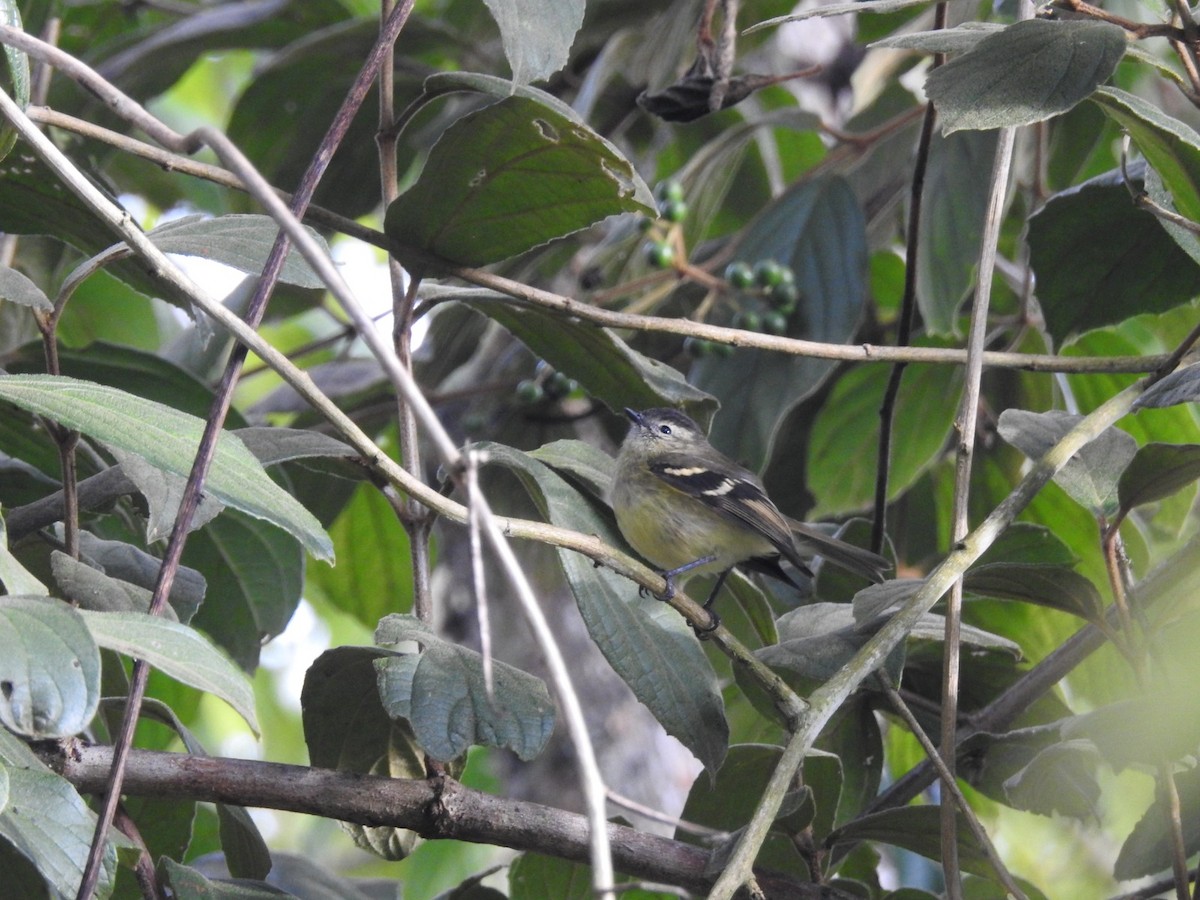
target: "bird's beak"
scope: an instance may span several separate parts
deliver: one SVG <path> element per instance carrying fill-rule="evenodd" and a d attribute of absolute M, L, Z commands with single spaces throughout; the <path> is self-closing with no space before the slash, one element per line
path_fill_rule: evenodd
<path fill-rule="evenodd" d="M 640 426 L 644 425 L 644 418 L 641 413 L 627 407 L 624 411 L 628 418 L 636 425 Z"/>

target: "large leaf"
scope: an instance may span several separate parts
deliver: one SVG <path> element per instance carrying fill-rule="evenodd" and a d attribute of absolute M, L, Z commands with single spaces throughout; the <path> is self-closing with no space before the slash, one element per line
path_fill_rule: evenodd
<path fill-rule="evenodd" d="M 425 775 L 424 756 L 406 721 L 390 719 L 381 702 L 375 662 L 390 657 L 389 652 L 380 648 L 346 646 L 332 649 L 320 655 L 306 673 L 301 698 L 304 735 L 312 765 L 365 774 L 374 774 L 397 778 L 419 778 Z M 400 859 L 415 847 L 417 836 L 413 832 L 388 826 L 362 826 L 345 823 L 344 827 L 359 846 L 390 859 Z"/>
<path fill-rule="evenodd" d="M 1171 809 L 1171 802 L 1163 791 L 1156 792 L 1156 796 L 1121 848 L 1114 865 L 1113 876 L 1120 879 L 1132 879 L 1155 874 L 1170 868 L 1172 861 L 1171 849 L 1172 845 L 1171 822 L 1174 815 L 1179 815 L 1182 826 L 1184 854 L 1190 857 L 1200 845 L 1200 770 L 1193 768 L 1173 775 L 1180 809 L 1176 814 Z"/>
<path fill-rule="evenodd" d="M 12 46 L 5 45 L 4 50 L 6 69 L 0 77 L 0 84 L 8 95 L 23 109 L 27 107 L 30 101 L 30 69 L 28 55 Z M 16 0 L 0 0 L 0 23 L 19 30 L 23 28 L 20 12 Z M 4 158 L 17 142 L 17 132 L 7 120 L 0 128 L 0 161 Z"/>
<path fill-rule="evenodd" d="M 570 47 L 583 20 L 585 0 L 484 0 L 499 26 L 505 53 L 511 66 L 514 84 L 524 84 L 549 78 L 566 64 Z"/>
<path fill-rule="evenodd" d="M 806 483 L 818 502 L 810 514 L 818 518 L 868 508 L 873 497 L 876 476 L 880 407 L 889 375 L 885 367 L 865 366 L 853 369 L 838 380 L 816 417 L 810 437 Z M 951 429 L 962 380 L 960 371 L 950 366 L 909 367 L 903 375 L 895 416 L 895 434 L 889 476 L 889 500 L 896 497 L 909 487 L 940 457 Z"/>
<path fill-rule="evenodd" d="M 0 266 L 0 300 L 4 300 L 17 303 L 43 313 L 52 311 L 53 305 L 42 290 L 28 278 L 20 272 L 7 266 Z"/>
<path fill-rule="evenodd" d="M 487 291 L 455 291 L 455 298 L 493 319 L 524 343 L 534 354 L 584 386 L 588 393 L 616 411 L 626 406 L 641 409 L 662 406 L 678 407 L 700 421 L 714 412 L 715 400 L 709 395 L 688 383 L 678 371 L 663 363 L 635 351 L 611 330 L 534 306 L 517 305 L 510 298 Z"/>
<path fill-rule="evenodd" d="M 1118 485 L 1120 508 L 1124 511 L 1168 497 L 1200 478 L 1200 445 L 1190 444 L 1185 445 L 1152 443 L 1139 449 L 1127 468 L 1122 472 Z"/>
<path fill-rule="evenodd" d="M 403 653 L 377 659 L 374 664 L 379 677 L 379 694 L 389 715 L 409 720 L 418 744 L 434 758 L 447 761 L 458 758 L 474 744 L 511 749 L 520 759 L 530 760 L 540 753 L 553 730 L 555 717 L 553 705 L 544 681 L 500 661 L 493 661 L 493 693 L 489 696 L 483 670 L 483 658 L 476 652 L 438 637 L 423 623 L 411 616 L 395 614 L 384 617 L 376 631 L 376 642 L 385 646 L 410 641 L 418 642 L 423 649 L 419 654 Z"/>
<path fill-rule="evenodd" d="M 804 181 L 771 204 L 751 223 L 738 245 L 736 258 L 750 264 L 769 258 L 793 268 L 802 300 L 787 333 L 791 337 L 831 343 L 847 342 L 857 328 L 866 295 L 867 248 L 864 216 L 850 187 L 840 178 Z M 706 357 L 697 364 L 691 381 L 718 398 L 724 411 L 716 420 L 709 438 L 724 451 L 752 469 L 762 469 L 780 420 L 788 411 L 816 389 L 834 365 L 832 361 L 744 349 L 725 359 Z"/>
<path fill-rule="evenodd" d="M 1118 481 L 1137 451 L 1136 440 L 1117 428 L 1109 428 L 1074 455 L 1054 476 L 1055 481 L 1078 502 L 1096 515 L 1111 516 L 1118 510 Z M 1084 418 L 1055 409 L 1040 413 L 1010 409 L 1001 414 L 998 429 L 1003 438 L 1034 460 L 1039 459 Z"/>
<path fill-rule="evenodd" d="M 0 375 L 0 397 L 32 412 L 46 416 L 108 444 L 142 456 L 153 465 L 183 477 L 189 474 L 203 428 L 203 421 L 172 408 L 103 386 L 66 377 Z M 316 558 L 333 559 L 332 541 L 314 517 L 287 493 L 277 486 L 235 436 L 222 433 L 204 488 L 229 506 L 277 525 L 295 535 Z"/>
<path fill-rule="evenodd" d="M 623 212 L 653 212 L 653 196 L 632 167 L 615 148 L 578 121 L 528 97 L 512 96 L 462 118 L 443 133 L 414 185 L 388 207 L 384 231 L 401 244 L 463 265 L 481 265 L 505 259 Z"/>
<path fill-rule="evenodd" d="M 305 560 L 302 549 L 290 535 L 267 523 L 233 511 L 229 511 L 189 538 L 183 559 L 186 565 L 205 573 L 208 583 L 207 599 L 192 623 L 208 632 L 248 672 L 257 666 L 262 643 L 283 631 L 299 603 L 304 580 Z"/>
<path fill-rule="evenodd" d="M 1029 222 L 1030 261 L 1036 273 L 1037 293 L 1051 337 L 1060 344 L 1069 334 L 1123 321 L 1133 312 L 1163 312 L 1187 302 L 1200 293 L 1200 269 L 1161 226 L 1155 216 L 1134 206 L 1119 176 L 1111 173 L 1054 196 Z"/>
<path fill-rule="evenodd" d="M 95 816 L 70 783 L 47 768 L 26 745 L 4 729 L 0 727 L 0 769 L 7 770 L 9 803 L 0 812 L 0 843 L 6 842 L 34 864 L 55 898 L 76 896 L 96 824 Z M 96 896 L 101 898 L 109 896 L 116 873 L 116 852 L 111 843 L 107 843 L 102 858 L 103 862 Z M 11 887 L 20 892 L 21 888 L 9 883 L 7 869 L 0 891 L 6 891 Z M 22 893 L 13 893 L 6 896 L 19 897 Z"/>
<path fill-rule="evenodd" d="M 227 215 L 213 218 L 193 214 L 161 225 L 147 235 L 162 252 L 196 257 L 222 263 L 248 274 L 258 274 L 262 270 L 280 228 L 270 217 L 262 215 Z M 280 281 L 308 288 L 323 288 L 324 284 L 294 247 L 286 258 L 280 274 Z M 309 227 L 309 234 L 329 253 L 323 238 Z"/>
<path fill-rule="evenodd" d="M 974 285 L 974 275 L 984 222 L 996 145 L 996 133 L 967 132 L 933 139 L 922 199 L 917 265 L 917 299 L 923 321 L 930 333 L 946 335 L 955 331 L 958 310 Z"/>
<path fill-rule="evenodd" d="M 640 597 L 635 585 L 573 551 L 559 549 L 558 556 L 588 631 L 609 663 L 669 733 L 676 737 L 713 773 L 718 768 L 726 752 L 729 732 L 713 670 L 701 647 L 677 613 L 666 604 Z M 514 449 L 495 444 L 482 444 L 477 448 L 486 454 L 487 462 L 506 466 L 516 472 L 534 500 L 552 523 L 596 536 L 618 547 L 623 545 L 612 522 L 597 512 L 588 499 L 545 465 Z"/>
<path fill-rule="evenodd" d="M 140 658 L 179 681 L 223 699 L 239 713 L 257 734 L 259 730 L 256 716 L 253 690 L 249 679 L 229 658 L 205 636 L 190 627 L 160 617 L 134 612 L 97 612 L 80 610 L 79 614 L 98 645 L 135 658 Z"/>
<path fill-rule="evenodd" d="M 98 705 L 100 690 L 100 659 L 98 650 L 79 612 L 64 602 L 36 596 L 0 596 L 0 684 L 5 688 L 0 694 L 0 723 L 12 731 L 35 739 L 65 737 L 83 731 L 92 720 Z"/>
<path fill-rule="evenodd" d="M 10 548 L 5 520 L 0 515 L 0 585 L 6 594 L 15 594 L 45 596 L 49 593 L 45 585 L 29 572 L 13 554 Z"/>
<path fill-rule="evenodd" d="M 1032 19 L 1014 23 L 1003 31 L 980 40 L 972 49 L 930 72 L 925 90 L 937 109 L 943 130 L 947 133 L 962 129 L 990 129 L 1031 124 L 1065 112 L 1089 95 L 1113 70 L 1127 47 L 1124 30 L 1114 25 L 1093 21 L 1055 21 Z"/>
<path fill-rule="evenodd" d="M 1179 213 L 1194 222 L 1200 222 L 1200 135 L 1191 127 L 1143 99 L 1115 88 L 1106 87 L 1097 90 L 1091 99 L 1127 131 L 1137 148 L 1161 178 Z"/>

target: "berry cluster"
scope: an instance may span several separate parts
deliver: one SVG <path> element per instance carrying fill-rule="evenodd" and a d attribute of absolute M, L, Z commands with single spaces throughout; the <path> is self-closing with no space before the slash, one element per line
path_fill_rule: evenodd
<path fill-rule="evenodd" d="M 544 360 L 539 360 L 533 377 L 521 380 L 516 386 L 516 396 L 519 403 L 526 406 L 531 406 L 546 401 L 557 401 L 565 398 L 579 389 L 579 383 L 549 366 Z"/>
<path fill-rule="evenodd" d="M 683 194 L 683 187 L 678 181 L 670 180 L 661 185 L 658 191 L 659 218 L 673 225 L 681 224 L 687 217 L 689 210 Z M 656 231 L 643 247 L 646 260 L 652 267 L 663 269 L 671 267 L 675 261 L 675 247 L 668 235 L 655 230 L 655 221 L 644 217 L 640 224 L 645 232 Z"/>

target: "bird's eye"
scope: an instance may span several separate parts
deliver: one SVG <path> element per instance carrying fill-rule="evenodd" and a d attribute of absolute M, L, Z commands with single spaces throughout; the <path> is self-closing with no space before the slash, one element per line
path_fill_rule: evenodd
<path fill-rule="evenodd" d="M 671 426 L 664 424 L 659 426 L 660 432 L 665 435 L 669 435 L 672 433 Z"/>

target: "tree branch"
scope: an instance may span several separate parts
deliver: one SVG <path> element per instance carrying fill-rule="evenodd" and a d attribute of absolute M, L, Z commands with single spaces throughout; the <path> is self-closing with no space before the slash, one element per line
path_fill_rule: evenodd
<path fill-rule="evenodd" d="M 131 796 L 227 803 L 310 814 L 370 826 L 389 826 L 409 829 L 431 839 L 454 839 L 543 853 L 585 864 L 589 860 L 588 821 L 578 814 L 530 802 L 501 798 L 465 787 L 452 779 L 404 780 L 268 762 L 135 750 L 128 757 L 124 789 Z M 615 865 L 626 875 L 678 885 L 705 894 L 716 876 L 706 872 L 709 850 L 616 824 L 607 825 Z M 69 742 L 43 744 L 34 748 L 44 762 L 83 793 L 102 792 L 112 760 L 112 748 Z M 843 900 L 844 893 L 763 870 L 755 873 L 768 898 L 807 900 Z"/>

